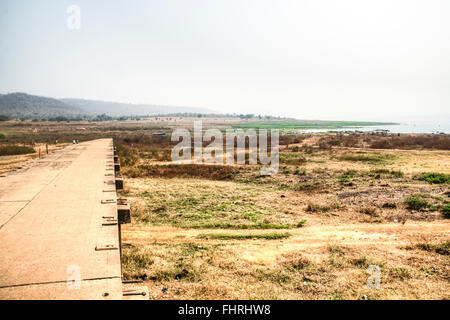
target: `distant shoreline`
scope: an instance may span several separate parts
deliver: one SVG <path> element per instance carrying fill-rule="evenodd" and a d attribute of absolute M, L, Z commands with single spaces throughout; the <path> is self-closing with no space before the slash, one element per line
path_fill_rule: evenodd
<path fill-rule="evenodd" d="M 304 121 L 298 120 L 300 121 L 277 121 L 257 122 L 241 123 L 233 124 L 232 127 L 236 128 L 240 128 L 271 129 L 293 129 L 291 130 L 302 129 L 306 130 L 309 129 L 355 129 L 370 126 L 377 126 L 400 125 L 400 123 L 386 122 L 379 122 L 357 121 L 340 121 L 302 120 Z"/>

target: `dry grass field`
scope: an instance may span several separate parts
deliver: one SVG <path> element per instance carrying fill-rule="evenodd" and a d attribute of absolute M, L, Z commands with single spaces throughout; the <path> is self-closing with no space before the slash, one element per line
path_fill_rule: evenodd
<path fill-rule="evenodd" d="M 279 176 L 260 178 L 250 170 L 245 169 L 224 180 L 213 180 L 194 174 L 191 168 L 179 177 L 150 176 L 127 179 L 124 194 L 133 203 L 134 223 L 124 228 L 123 240 L 129 244 L 125 249 L 125 276 L 130 279 L 143 278 L 155 299 L 448 299 L 450 290 L 449 238 L 450 225 L 444 214 L 448 208 L 449 196 L 448 183 L 432 184 L 417 178 L 422 172 L 450 172 L 449 153 L 436 151 L 387 152 L 377 151 L 376 155 L 387 160 L 382 163 L 374 162 L 340 160 L 350 154 L 346 151 L 322 152 L 308 156 L 302 165 L 284 165 Z M 370 290 L 365 283 L 370 275 L 365 271 L 370 264 L 381 267 L 381 288 Z"/>
<path fill-rule="evenodd" d="M 148 286 L 152 299 L 450 299 L 450 189 L 450 136 L 406 135 L 399 136 L 360 134 L 295 134 L 280 136 L 280 170 L 276 176 L 260 176 L 258 165 L 175 165 L 170 163 L 170 152 L 173 145 L 169 136 L 154 136 L 155 131 L 168 132 L 182 123 L 189 127 L 190 118 L 151 122 L 73 123 L 66 127 L 56 123 L 30 123 L 15 127 L 10 123 L 0 125 L 0 132 L 5 133 L 9 141 L 0 143 L 24 143 L 24 137 L 35 129 L 42 133 L 37 143 L 47 143 L 50 139 L 68 143 L 74 135 L 80 140 L 109 135 L 115 137 L 126 183 L 121 196 L 128 198 L 132 207 L 133 223 L 122 227 L 124 278 L 131 280 L 140 279 Z M 380 288 L 370 289 L 367 285 L 369 265 L 379 266 L 381 273 Z M 4 170 L 14 158 L 0 157 L 0 170 Z M 220 121 L 212 119 L 209 126 L 219 125 Z"/>

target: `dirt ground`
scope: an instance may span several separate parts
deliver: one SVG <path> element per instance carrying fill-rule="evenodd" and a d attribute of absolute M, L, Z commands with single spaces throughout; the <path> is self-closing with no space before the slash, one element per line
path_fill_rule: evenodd
<path fill-rule="evenodd" d="M 450 299 L 450 266 L 449 255 L 450 224 L 437 207 L 411 211 L 405 202 L 408 197 L 418 194 L 443 204 L 448 203 L 449 193 L 448 184 L 431 184 L 416 177 L 425 172 L 450 173 L 450 153 L 446 151 L 364 150 L 364 154 L 388 155 L 385 161 L 375 162 L 340 160 L 340 156 L 362 151 L 346 148 L 306 155 L 307 161 L 299 165 L 281 164 L 279 175 L 259 181 L 252 172 L 244 171 L 226 180 L 213 180 L 191 174 L 168 178 L 156 174 L 149 177 L 128 178 L 123 195 L 133 203 L 134 223 L 123 228 L 123 240 L 129 245 L 125 249 L 125 277 L 143 279 L 154 299 Z M 373 274 L 368 271 L 369 266 L 380 267 L 380 286 L 370 289 L 367 282 Z M 302 221 L 306 221 L 299 227 L 295 227 Z"/>
<path fill-rule="evenodd" d="M 448 178 L 450 173 L 449 136 L 413 135 L 392 136 L 363 134 L 294 134 L 280 137 L 280 167 L 277 175 L 266 177 L 259 176 L 259 167 L 254 165 L 171 165 L 170 160 L 171 143 L 170 136 L 154 136 L 155 132 L 169 132 L 175 127 L 192 125 L 192 119 L 174 118 L 161 118 L 156 121 L 138 121 L 95 123 L 33 123 L 11 122 L 0 124 L 0 131 L 7 136 L 0 144 L 34 144 L 35 149 L 49 143 L 51 152 L 76 138 L 83 140 L 112 136 L 118 148 L 125 184 L 121 197 L 128 198 L 132 208 L 132 224 L 122 226 L 123 256 L 123 274 L 125 279 L 142 281 L 149 289 L 151 299 L 450 299 L 450 221 L 448 217 L 450 194 Z M 36 154 L 15 156 L 0 156 L 0 173 L 16 169 L 35 158 Z M 233 122 L 228 119 L 212 119 L 203 126 L 225 128 Z M 426 174 L 437 174 L 442 181 L 431 183 Z"/>

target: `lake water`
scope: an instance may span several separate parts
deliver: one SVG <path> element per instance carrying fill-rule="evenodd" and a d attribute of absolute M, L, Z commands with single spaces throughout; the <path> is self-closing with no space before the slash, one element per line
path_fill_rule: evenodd
<path fill-rule="evenodd" d="M 374 126 L 354 127 L 350 128 L 330 129 L 306 129 L 301 131 L 306 132 L 320 132 L 337 131 L 341 132 L 346 131 L 361 131 L 365 132 L 372 131 L 378 129 L 383 129 L 388 130 L 392 133 L 430 133 L 443 132 L 450 135 L 450 119 L 439 119 L 441 120 L 419 121 L 413 121 L 401 123 L 398 125 L 386 125 Z"/>

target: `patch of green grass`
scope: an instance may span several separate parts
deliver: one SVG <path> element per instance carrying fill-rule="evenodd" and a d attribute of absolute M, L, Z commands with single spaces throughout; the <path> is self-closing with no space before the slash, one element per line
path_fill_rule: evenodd
<path fill-rule="evenodd" d="M 335 210 L 342 208 L 338 203 L 334 203 L 329 205 L 322 205 L 311 202 L 309 202 L 305 210 L 307 211 L 305 212 L 310 212 L 323 213 Z"/>
<path fill-rule="evenodd" d="M 149 192 L 144 192 L 139 195 L 145 202 L 147 206 L 136 215 L 137 220 L 143 222 L 151 222 L 158 225 L 169 224 L 177 227 L 190 228 L 250 229 L 255 228 L 260 230 L 271 227 L 264 224 L 264 218 L 272 211 L 266 207 L 258 203 L 253 198 L 266 191 L 265 187 L 256 187 L 242 184 L 228 183 L 215 186 L 191 183 L 181 184 L 170 183 L 169 189 L 165 180 L 153 179 L 151 181 L 161 187 Z M 294 227 L 289 225 L 274 225 L 275 228 Z"/>
<path fill-rule="evenodd" d="M 391 277 L 396 278 L 401 280 L 410 279 L 412 278 L 412 275 L 410 270 L 406 268 L 402 267 L 396 267 L 398 268 L 393 268 L 389 269 L 389 273 Z"/>
<path fill-rule="evenodd" d="M 432 184 L 438 184 L 449 183 L 450 179 L 450 174 L 434 173 L 423 173 L 417 178 L 420 180 L 426 181 Z"/>
<path fill-rule="evenodd" d="M 302 155 L 298 153 L 280 153 L 279 156 L 279 160 L 280 164 L 289 165 L 301 165 L 306 163 L 307 162 L 306 158 Z"/>
<path fill-rule="evenodd" d="M 5 134 L 1 133 L 0 134 L 0 139 L 5 139 L 6 138 Z"/>
<path fill-rule="evenodd" d="M 389 209 L 393 209 L 397 208 L 397 207 L 396 203 L 391 202 L 387 202 L 383 204 L 382 207 L 382 208 Z"/>
<path fill-rule="evenodd" d="M 386 178 L 391 178 L 391 177 L 395 178 L 399 178 L 404 177 L 404 173 L 403 172 L 399 170 L 379 169 L 372 169 L 374 170 L 370 170 L 369 175 L 375 178 L 375 179 Z"/>
<path fill-rule="evenodd" d="M 434 244 L 426 243 L 416 244 L 417 248 L 430 252 L 434 252 L 443 255 L 449 255 L 450 253 L 450 241 L 449 241 L 438 244 Z"/>
<path fill-rule="evenodd" d="M 405 199 L 405 202 L 407 209 L 412 210 L 423 211 L 432 207 L 432 204 L 425 200 L 423 195 L 419 194 L 415 194 L 410 196 Z"/>
<path fill-rule="evenodd" d="M 420 268 L 420 271 L 424 272 L 425 274 L 432 275 L 441 275 L 441 271 L 437 268 L 433 267 L 428 267 L 424 266 Z"/>
<path fill-rule="evenodd" d="M 328 251 L 332 254 L 342 256 L 344 256 L 346 252 L 346 249 L 340 246 L 336 245 L 329 245 L 328 247 Z"/>
<path fill-rule="evenodd" d="M 302 220 L 296 224 L 297 229 L 298 228 L 303 227 L 306 223 L 308 221 L 304 220 Z"/>
<path fill-rule="evenodd" d="M 337 157 L 338 160 L 344 161 L 361 162 L 376 163 L 380 163 L 394 160 L 398 157 L 392 154 L 370 153 L 365 153 L 361 152 L 363 153 L 349 153 L 343 154 Z"/>
<path fill-rule="evenodd" d="M 446 218 L 450 218 L 450 203 L 449 203 L 442 205 L 441 211 Z"/>
<path fill-rule="evenodd" d="M 296 175 L 305 176 L 307 173 L 305 168 L 299 169 L 301 168 L 297 167 L 296 168 L 293 174 Z"/>
<path fill-rule="evenodd" d="M 219 233 L 201 234 L 196 237 L 202 239 L 225 240 L 248 240 L 255 239 L 272 240 L 276 240 L 289 238 L 292 235 L 288 233 L 280 233 L 272 232 L 274 233 L 258 234 L 235 234 Z"/>
<path fill-rule="evenodd" d="M 378 211 L 376 207 L 368 206 L 362 206 L 364 207 L 360 207 L 358 211 L 361 213 L 368 215 L 372 217 L 377 217 L 379 216 Z"/>
<path fill-rule="evenodd" d="M 139 155 L 138 150 L 132 148 L 125 145 L 118 145 L 117 147 L 117 151 L 121 161 L 121 164 L 126 167 L 130 167 L 134 165 L 138 162 L 139 158 Z"/>
<path fill-rule="evenodd" d="M 131 280 L 145 277 L 152 281 L 171 281 L 175 280 L 180 281 L 196 282 L 200 281 L 203 274 L 205 274 L 205 264 L 197 264 L 196 261 L 209 261 L 216 250 L 220 250 L 220 244 L 215 244 L 211 245 L 205 244 L 199 244 L 191 242 L 186 243 L 170 244 L 154 242 L 150 244 L 142 244 L 130 247 L 124 247 L 122 253 L 122 264 L 124 279 Z M 156 268 L 154 261 L 163 261 Z"/>
<path fill-rule="evenodd" d="M 350 177 L 351 176 L 343 174 L 345 175 L 342 175 L 338 176 L 338 182 L 341 184 L 349 184 L 351 181 Z"/>
<path fill-rule="evenodd" d="M 374 265 L 379 267 L 382 268 L 386 265 L 386 263 L 381 261 L 376 261 L 368 257 L 364 256 L 361 257 L 353 260 L 352 259 L 352 264 L 358 267 L 363 269 L 367 269 L 370 265 Z"/>
<path fill-rule="evenodd" d="M 282 285 L 282 284 L 286 284 L 290 283 L 294 281 L 293 274 L 287 270 L 271 270 L 269 271 L 258 269 L 256 271 L 256 277 L 259 281 L 263 282 L 266 281 L 270 281 L 274 283 Z"/>
<path fill-rule="evenodd" d="M 136 279 L 142 276 L 143 271 L 148 267 L 153 264 L 152 256 L 150 251 L 146 249 L 142 248 L 132 247 L 124 247 L 122 250 L 122 257 L 123 275 L 125 279 Z"/>
<path fill-rule="evenodd" d="M 340 269 L 344 268 L 346 265 L 347 261 L 345 257 L 346 251 L 348 251 L 344 248 L 336 245 L 332 245 L 327 248 L 330 253 L 328 260 L 328 264 L 333 267 Z"/>
<path fill-rule="evenodd" d="M 240 230 L 265 229 L 288 229 L 301 228 L 306 224 L 306 220 L 302 220 L 296 224 L 276 223 L 267 223 L 263 222 L 251 224 L 228 223 L 218 222 L 188 225 L 188 224 L 179 226 L 183 228 L 198 229 L 233 229 L 237 230 L 242 229 Z"/>
<path fill-rule="evenodd" d="M 335 290 L 333 291 L 328 293 L 327 296 L 329 300 L 344 300 L 343 296 L 341 291 L 337 290 Z"/>
<path fill-rule="evenodd" d="M 324 189 L 325 185 L 319 181 L 314 181 L 316 182 L 306 182 L 293 185 L 285 186 L 283 188 L 296 191 L 309 192 L 316 192 Z"/>
<path fill-rule="evenodd" d="M 348 170 L 338 176 L 338 182 L 341 184 L 351 184 L 351 178 L 353 178 L 356 174 L 357 173 L 356 170 Z"/>
<path fill-rule="evenodd" d="M 35 153 L 35 150 L 33 148 L 25 146 L 11 145 L 3 145 L 5 146 L 0 146 L 0 156 L 17 155 L 30 154 Z"/>
<path fill-rule="evenodd" d="M 305 270 L 307 268 L 312 265 L 311 261 L 301 256 L 297 256 L 297 257 L 292 258 L 285 261 L 281 262 L 281 266 L 285 269 L 295 271 Z"/>

